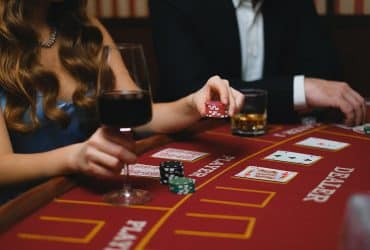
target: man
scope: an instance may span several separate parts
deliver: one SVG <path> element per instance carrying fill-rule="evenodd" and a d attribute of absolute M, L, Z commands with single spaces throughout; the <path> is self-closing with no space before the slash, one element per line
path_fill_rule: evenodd
<path fill-rule="evenodd" d="M 306 0 L 286 0 L 282 1 L 270 0 L 153 0 L 149 1 L 155 43 L 159 64 L 161 79 L 159 100 L 168 101 L 181 97 L 195 90 L 211 75 L 218 74 L 229 80 L 230 84 L 237 88 L 263 88 L 269 91 L 269 120 L 275 122 L 292 122 L 298 120 L 299 115 L 315 108 L 336 108 L 343 112 L 345 125 L 355 125 L 363 123 L 366 118 L 366 107 L 364 99 L 344 82 L 328 81 L 323 79 L 338 79 L 338 69 L 337 60 L 328 38 L 322 30 L 312 1 Z"/>

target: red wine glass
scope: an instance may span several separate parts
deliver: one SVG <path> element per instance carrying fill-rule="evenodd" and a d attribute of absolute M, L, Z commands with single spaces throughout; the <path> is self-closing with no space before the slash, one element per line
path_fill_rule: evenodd
<path fill-rule="evenodd" d="M 152 117 L 152 101 L 147 66 L 144 55 L 142 46 L 138 44 L 118 44 L 114 47 L 104 47 L 102 53 L 102 58 L 100 64 L 98 77 L 99 87 L 103 89 L 99 95 L 97 104 L 100 122 L 102 126 L 107 126 L 118 129 L 123 133 L 132 133 L 132 128 L 148 123 Z M 143 204 L 150 200 L 150 196 L 148 191 L 140 189 L 136 189 L 131 186 L 129 175 L 129 166 L 125 163 L 123 167 L 125 176 L 123 188 L 104 195 L 103 199 L 110 204 L 119 205 L 134 205 Z M 107 86 L 111 86 L 112 90 L 104 90 Z M 110 67 L 114 63 L 116 67 Z M 111 68 L 115 68 L 115 72 Z"/>

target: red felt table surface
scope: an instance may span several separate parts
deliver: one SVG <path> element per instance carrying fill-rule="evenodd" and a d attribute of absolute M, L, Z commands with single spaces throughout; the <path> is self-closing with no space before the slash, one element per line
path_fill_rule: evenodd
<path fill-rule="evenodd" d="M 196 179 L 196 192 L 188 195 L 177 195 L 168 191 L 168 187 L 160 184 L 158 179 L 140 178 L 133 178 L 134 186 L 150 190 L 153 199 L 143 206 L 117 207 L 102 202 L 102 195 L 112 187 L 100 181 L 90 181 L 76 187 L 52 201 L 12 227 L 0 236 L 0 249 L 257 249 L 261 250 L 266 249 L 338 249 L 341 243 L 345 210 L 348 198 L 355 193 L 370 193 L 370 163 L 369 159 L 370 145 L 370 137 L 341 128 L 327 125 L 305 125 L 288 126 L 270 125 L 268 134 L 258 137 L 239 137 L 231 135 L 229 123 L 188 138 L 183 138 L 155 148 L 141 155 L 138 162 L 156 166 L 164 159 L 152 158 L 154 153 L 166 148 L 172 148 L 192 150 L 209 153 L 208 155 L 194 162 L 185 162 L 185 174 Z M 294 179 L 284 184 L 235 178 L 234 175 L 250 165 L 266 167 L 298 172 Z M 351 169 L 351 173 L 343 181 L 326 202 L 304 201 L 305 197 L 337 167 Z M 321 160 L 309 166 L 269 161 L 263 158 L 277 150 L 284 150 L 321 156 Z M 315 137 L 349 143 L 349 146 L 337 151 L 322 150 L 299 146 L 295 143 L 308 137 Z M 199 169 L 213 169 L 204 176 L 194 176 Z"/>

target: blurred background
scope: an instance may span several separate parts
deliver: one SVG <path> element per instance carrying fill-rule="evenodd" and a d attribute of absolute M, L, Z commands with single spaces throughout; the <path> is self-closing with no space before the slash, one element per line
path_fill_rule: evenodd
<path fill-rule="evenodd" d="M 343 80 L 347 82 L 365 97 L 370 97 L 370 0 L 298 0 L 301 1 L 314 1 L 322 23 L 328 27 L 333 43 L 336 48 L 342 65 L 343 73 Z M 90 14 L 98 17 L 108 29 L 116 41 L 123 42 L 139 42 L 143 44 L 149 67 L 153 90 L 153 95 L 155 95 L 159 80 L 155 55 L 154 56 L 148 7 L 147 5 L 149 0 L 88 0 L 88 9 Z"/>

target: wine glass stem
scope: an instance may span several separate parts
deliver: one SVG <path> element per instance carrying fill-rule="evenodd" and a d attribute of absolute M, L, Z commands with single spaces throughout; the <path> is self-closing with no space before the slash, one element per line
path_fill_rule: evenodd
<path fill-rule="evenodd" d="M 125 195 L 125 196 L 129 195 L 129 194 L 131 191 L 130 175 L 129 172 L 129 164 L 126 163 L 124 164 L 125 172 L 123 187 L 123 191 Z"/>
<path fill-rule="evenodd" d="M 123 192 L 124 196 L 128 197 L 131 196 L 132 187 L 130 181 L 130 175 L 129 168 L 129 164 L 125 163 L 124 164 L 123 168 L 124 166 L 125 172 L 124 170 L 125 175 L 123 181 Z M 120 131 L 126 135 L 127 135 L 128 140 L 133 140 L 132 129 L 130 128 L 121 128 Z"/>

